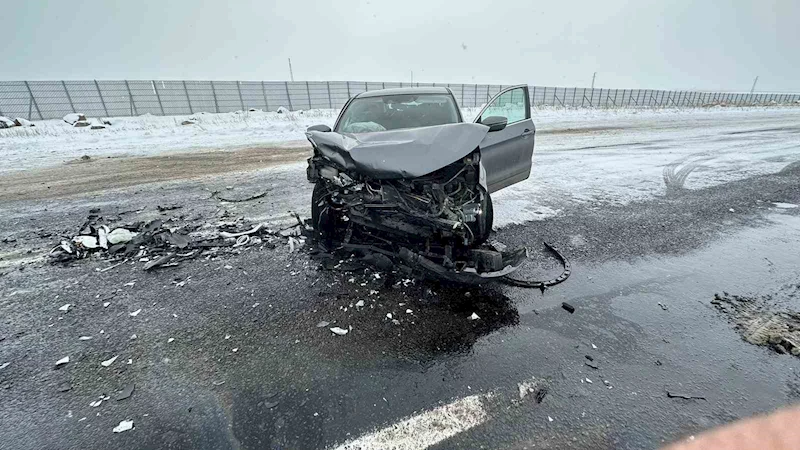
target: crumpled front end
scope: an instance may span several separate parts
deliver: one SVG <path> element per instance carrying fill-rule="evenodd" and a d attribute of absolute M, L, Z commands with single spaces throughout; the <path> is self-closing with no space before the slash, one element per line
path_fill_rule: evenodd
<path fill-rule="evenodd" d="M 476 142 L 467 142 L 471 149 L 458 148 L 451 153 L 460 155 L 441 167 L 416 177 L 387 176 L 397 165 L 380 166 L 381 156 L 378 152 L 389 152 L 393 159 L 412 152 L 404 152 L 417 144 L 405 142 L 368 153 L 368 158 L 354 151 L 358 145 L 345 149 L 340 146 L 322 148 L 320 136 L 310 134 L 309 139 L 316 150 L 309 160 L 308 179 L 315 184 L 313 224 L 331 246 L 352 250 L 380 253 L 400 264 L 446 279 L 459 282 L 478 282 L 505 275 L 516 269 L 526 257 L 525 249 L 505 253 L 483 245 L 491 231 L 491 203 L 481 176 L 480 152 Z M 325 133 L 326 143 L 340 139 L 338 133 Z M 404 170 L 426 171 L 407 161 Z M 369 170 L 358 168 L 367 158 L 370 163 Z M 353 139 L 352 135 L 344 135 L 344 139 Z"/>

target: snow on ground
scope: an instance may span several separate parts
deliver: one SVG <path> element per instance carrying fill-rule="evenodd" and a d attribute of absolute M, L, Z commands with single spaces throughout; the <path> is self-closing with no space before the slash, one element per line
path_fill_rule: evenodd
<path fill-rule="evenodd" d="M 87 155 L 94 158 L 102 156 L 143 156 L 177 152 L 218 149 L 225 150 L 279 143 L 285 144 L 300 141 L 297 145 L 306 145 L 304 132 L 308 126 L 322 123 L 332 125 L 339 111 L 324 109 L 281 114 L 263 111 L 213 114 L 204 113 L 182 116 L 146 116 L 110 118 L 112 125 L 103 130 L 91 130 L 87 127 L 74 128 L 62 120 L 36 121 L 33 128 L 13 128 L 0 130 L 0 153 L 3 157 L 0 173 L 55 165 Z M 196 119 L 196 124 L 181 125 L 185 120 Z"/>
<path fill-rule="evenodd" d="M 533 169 L 529 179 L 493 194 L 496 227 L 545 218 L 559 213 L 573 202 L 596 204 L 622 204 L 684 189 L 696 189 L 762 174 L 777 172 L 800 159 L 800 108 L 772 107 L 768 108 L 734 108 L 639 110 L 571 110 L 540 108 L 532 110 L 537 129 Z M 306 145 L 304 131 L 308 126 L 321 123 L 333 126 L 338 110 L 312 110 L 282 114 L 267 112 L 247 112 L 220 114 L 196 114 L 197 125 L 180 125 L 191 116 L 111 118 L 112 126 L 104 130 L 74 129 L 62 121 L 37 121 L 36 127 L 0 130 L 0 153 L 4 156 L 0 173 L 54 165 L 86 155 L 93 156 L 149 155 L 210 149 L 229 150 L 245 147 Z M 293 183 L 306 184 L 302 163 L 270 169 Z M 298 194 L 289 207 L 305 211 L 305 196 Z M 465 120 L 471 120 L 479 109 L 462 109 Z"/>

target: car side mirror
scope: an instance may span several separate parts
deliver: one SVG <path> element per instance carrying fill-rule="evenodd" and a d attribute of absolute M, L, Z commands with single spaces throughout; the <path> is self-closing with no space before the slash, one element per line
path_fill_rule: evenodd
<path fill-rule="evenodd" d="M 489 132 L 499 131 L 504 129 L 507 124 L 507 118 L 500 116 L 491 116 L 482 119 L 481 123 L 489 127 Z"/>
<path fill-rule="evenodd" d="M 307 128 L 308 133 L 309 132 L 314 131 L 326 132 L 330 132 L 331 130 L 332 129 L 328 126 L 323 124 L 317 124 L 319 125 L 314 125 Z"/>

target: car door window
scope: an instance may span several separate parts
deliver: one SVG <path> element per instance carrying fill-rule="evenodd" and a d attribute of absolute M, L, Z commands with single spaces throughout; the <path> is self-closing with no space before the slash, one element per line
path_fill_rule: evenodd
<path fill-rule="evenodd" d="M 506 117 L 509 124 L 523 120 L 527 118 L 526 110 L 525 89 L 521 87 L 507 91 L 496 98 L 487 106 L 481 116 L 481 122 L 486 118 L 492 116 L 499 116 Z"/>

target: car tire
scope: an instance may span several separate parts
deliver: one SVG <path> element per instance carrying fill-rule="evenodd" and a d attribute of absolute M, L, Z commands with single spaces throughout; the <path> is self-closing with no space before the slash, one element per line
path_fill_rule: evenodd
<path fill-rule="evenodd" d="M 492 231 L 493 225 L 493 206 L 490 194 L 487 192 L 484 196 L 484 202 L 482 202 L 482 209 L 485 213 L 483 215 L 483 221 L 477 224 L 475 232 L 475 245 L 481 245 L 487 241 Z"/>
<path fill-rule="evenodd" d="M 311 218 L 315 233 L 318 238 L 325 240 L 330 240 L 337 237 L 338 222 L 336 214 L 331 212 L 329 207 L 328 191 L 323 180 L 316 182 L 312 193 L 311 206 Z"/>

